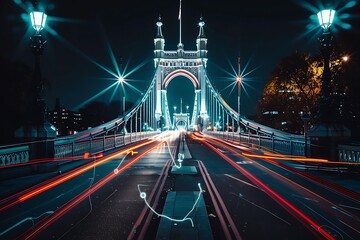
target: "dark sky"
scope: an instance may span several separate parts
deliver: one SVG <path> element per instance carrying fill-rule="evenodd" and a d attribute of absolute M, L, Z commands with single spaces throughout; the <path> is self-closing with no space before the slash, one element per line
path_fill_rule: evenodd
<path fill-rule="evenodd" d="M 179 0 L 128 1 L 111 0 L 93 1 L 76 0 L 68 1 L 49 1 L 38 1 L 46 7 L 49 18 L 48 25 L 45 33 L 48 40 L 41 65 L 43 76 L 49 80 L 51 85 L 47 90 L 46 97 L 50 109 L 54 108 L 55 98 L 59 97 L 63 106 L 76 110 L 89 99 L 115 82 L 108 79 L 114 77 L 98 66 L 100 65 L 116 73 L 108 48 L 109 45 L 119 65 L 121 56 L 123 60 L 121 68 L 127 72 L 142 64 L 139 70 L 128 76 L 130 83 L 143 92 L 153 75 L 153 39 L 155 35 L 157 18 L 161 13 L 166 50 L 176 50 L 179 36 L 178 12 Z M 208 71 L 210 79 L 226 100 L 236 109 L 237 93 L 236 89 L 230 94 L 231 88 L 223 89 L 231 83 L 232 66 L 237 68 L 237 55 L 241 57 L 243 69 L 247 65 L 246 72 L 250 72 L 245 79 L 244 89 L 242 93 L 242 111 L 244 115 L 254 114 L 257 102 L 272 70 L 281 59 L 295 51 L 318 52 L 318 44 L 316 40 L 319 29 L 308 31 L 309 26 L 316 26 L 310 16 L 314 14 L 314 10 L 322 5 L 321 1 L 299 1 L 285 0 L 281 1 L 253 0 L 248 1 L 232 0 L 182 0 L 182 38 L 186 50 L 196 50 L 195 42 L 198 31 L 199 16 L 203 16 L 205 23 L 205 33 L 208 39 Z M 0 2 L 1 24 L 0 22 L 1 40 L 0 49 L 2 57 L 11 60 L 22 60 L 32 67 L 34 61 L 29 45 L 29 37 L 32 32 L 27 21 L 27 1 L 9 0 Z M 184 97 L 184 105 L 192 103 L 193 92 L 188 100 L 186 91 L 194 91 L 185 83 L 183 89 L 178 82 L 169 91 L 172 104 L 176 104 L 179 97 Z M 106 102 L 120 99 L 120 93 L 112 88 L 104 94 L 94 99 Z M 126 87 L 127 99 L 134 101 L 140 98 L 140 93 Z M 343 7 L 349 1 L 340 0 L 330 3 L 335 7 Z M 175 82 L 185 80 L 180 77 Z M 355 20 L 349 19 L 348 24 Z"/>

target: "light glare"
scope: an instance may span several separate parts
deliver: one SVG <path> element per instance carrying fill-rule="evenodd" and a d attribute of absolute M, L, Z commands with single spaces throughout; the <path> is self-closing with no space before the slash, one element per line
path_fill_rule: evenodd
<path fill-rule="evenodd" d="M 34 11 L 32 12 L 30 12 L 29 16 L 30 14 L 31 23 L 34 29 L 38 32 L 40 32 L 45 26 L 46 21 L 47 17 L 47 16 L 44 12 Z"/>
<path fill-rule="evenodd" d="M 119 76 L 118 79 L 119 82 L 122 83 L 126 80 L 121 76 Z"/>
<path fill-rule="evenodd" d="M 324 30 L 328 30 L 332 23 L 335 15 L 335 10 L 329 9 L 325 9 L 327 10 L 323 10 L 319 12 L 318 11 L 317 17 L 318 15 L 318 20 L 320 25 Z"/>

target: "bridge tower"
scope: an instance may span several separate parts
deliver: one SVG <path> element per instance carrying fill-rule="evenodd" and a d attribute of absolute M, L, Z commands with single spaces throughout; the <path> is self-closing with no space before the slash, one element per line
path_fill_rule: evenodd
<path fill-rule="evenodd" d="M 200 17 L 199 26 L 199 33 L 196 40 L 196 50 L 190 51 L 185 51 L 184 46 L 181 41 L 181 23 L 180 26 L 180 39 L 176 50 L 164 50 L 165 44 L 165 40 L 162 31 L 162 26 L 161 17 L 156 24 L 157 26 L 157 33 L 154 39 L 155 50 L 154 51 L 154 65 L 156 69 L 155 78 L 156 78 L 155 91 L 155 116 L 158 121 L 162 116 L 165 120 L 165 124 L 169 129 L 172 125 L 167 98 L 167 88 L 169 83 L 177 76 L 183 76 L 190 80 L 194 84 L 195 93 L 194 106 L 190 126 L 196 126 L 196 121 L 199 116 L 203 117 L 207 115 L 206 102 L 206 76 L 207 54 L 207 39 L 204 33 L 204 21 Z"/>

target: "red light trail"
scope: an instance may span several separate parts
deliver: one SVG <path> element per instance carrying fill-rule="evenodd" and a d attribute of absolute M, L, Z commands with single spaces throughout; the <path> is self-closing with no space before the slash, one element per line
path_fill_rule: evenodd
<path fill-rule="evenodd" d="M 277 202 L 283 207 L 287 210 L 291 210 L 291 211 L 296 214 L 292 214 L 303 223 L 306 223 L 305 226 L 316 234 L 321 234 L 321 236 L 327 239 L 335 240 L 336 239 L 323 229 L 322 229 L 320 225 L 316 223 L 307 216 L 293 205 L 282 197 L 253 175 L 235 162 L 230 158 L 213 146 L 206 141 L 203 141 L 208 147 L 214 151 L 235 168 L 249 179 L 257 186 L 262 189 L 273 199 Z"/>

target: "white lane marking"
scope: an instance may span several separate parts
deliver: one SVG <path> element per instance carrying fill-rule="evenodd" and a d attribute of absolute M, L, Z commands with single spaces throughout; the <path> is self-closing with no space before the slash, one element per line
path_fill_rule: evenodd
<path fill-rule="evenodd" d="M 238 181 L 247 185 L 258 189 L 262 191 L 264 191 L 262 189 L 254 185 L 242 180 L 232 176 L 228 174 L 223 174 L 226 176 L 233 179 Z"/>
<path fill-rule="evenodd" d="M 359 210 L 360 210 L 360 208 L 355 207 L 341 204 L 338 204 L 339 206 L 352 209 Z"/>
<path fill-rule="evenodd" d="M 238 164 L 251 164 L 254 162 L 250 161 L 245 160 L 236 162 Z"/>
<path fill-rule="evenodd" d="M 228 152 L 219 148 L 216 148 L 221 152 L 223 153 Z"/>
<path fill-rule="evenodd" d="M 336 210 L 344 214 L 345 215 L 346 215 L 352 218 L 353 216 L 349 214 L 344 211 L 343 211 L 335 206 L 331 206 L 331 208 Z"/>
<path fill-rule="evenodd" d="M 339 221 L 350 228 L 359 233 L 360 233 L 358 230 L 347 224 L 341 220 L 339 218 Z"/>
<path fill-rule="evenodd" d="M 59 195 L 55 198 L 57 199 L 66 194 L 63 193 Z"/>

